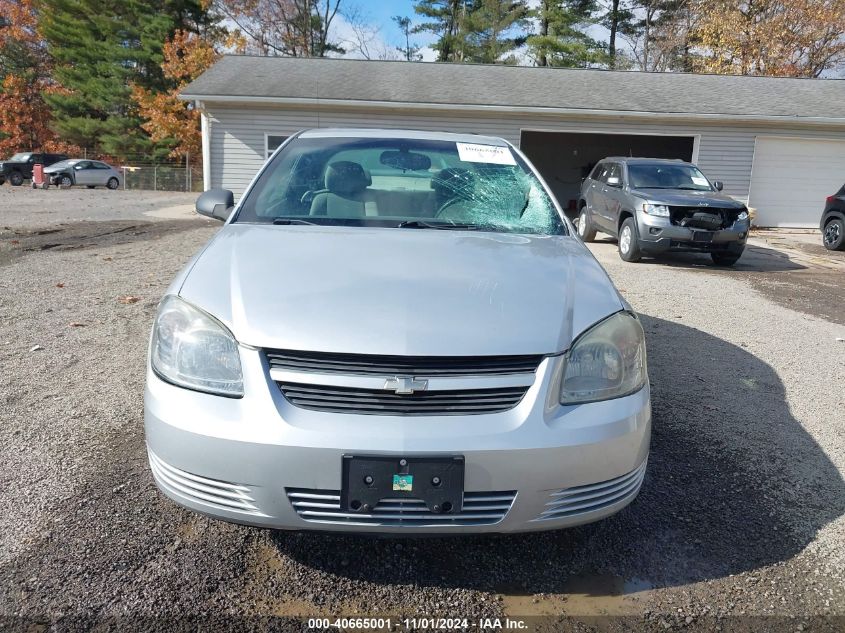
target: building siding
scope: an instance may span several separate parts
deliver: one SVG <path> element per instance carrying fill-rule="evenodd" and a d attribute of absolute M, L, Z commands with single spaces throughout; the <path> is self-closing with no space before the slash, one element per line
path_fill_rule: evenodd
<path fill-rule="evenodd" d="M 452 113 L 397 110 L 393 109 L 367 110 L 359 108 L 337 109 L 297 109 L 278 106 L 228 105 L 205 103 L 210 122 L 210 186 L 230 188 L 239 197 L 263 163 L 265 133 L 289 135 L 306 128 L 329 127 L 384 127 L 485 134 L 501 137 L 519 146 L 521 130 L 606 132 L 669 135 L 695 135 L 699 137 L 697 163 L 711 179 L 724 181 L 726 193 L 744 200 L 748 198 L 756 137 L 777 135 L 813 138 L 845 139 L 845 130 L 841 129 L 760 126 L 701 123 L 682 123 L 644 122 L 621 117 L 601 118 L 525 115 L 496 115 L 456 111 Z"/>

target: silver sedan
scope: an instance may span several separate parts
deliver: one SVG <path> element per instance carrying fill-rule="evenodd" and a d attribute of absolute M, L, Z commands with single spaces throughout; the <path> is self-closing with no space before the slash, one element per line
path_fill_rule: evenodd
<path fill-rule="evenodd" d="M 92 188 L 98 186 L 104 186 L 110 189 L 118 189 L 122 182 L 122 176 L 118 170 L 102 161 L 83 159 L 69 159 L 49 166 L 44 169 L 45 174 L 53 185 L 67 186 L 77 185 Z"/>
<path fill-rule="evenodd" d="M 399 533 L 489 533 L 555 529 L 595 521 L 619 511 L 635 498 L 643 481 L 649 452 L 651 415 L 644 335 L 640 322 L 568 223 L 545 183 L 519 150 L 499 138 L 415 131 L 322 129 L 303 132 L 289 139 L 266 164 L 235 207 L 232 192 L 212 189 L 198 198 L 197 211 L 226 224 L 174 280 L 160 304 L 152 334 L 145 392 L 145 425 L 150 468 L 161 491 L 180 505 L 223 520 L 278 529 Z"/>

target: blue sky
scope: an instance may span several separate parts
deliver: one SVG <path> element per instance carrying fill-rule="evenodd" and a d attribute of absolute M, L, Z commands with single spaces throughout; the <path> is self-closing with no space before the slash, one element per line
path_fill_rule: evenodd
<path fill-rule="evenodd" d="M 414 10 L 415 0 L 343 0 L 341 4 L 342 9 L 359 9 L 361 17 L 379 29 L 375 46 L 390 49 L 404 43 L 404 38 L 400 30 L 392 20 L 393 16 L 406 16 L 411 18 L 413 22 L 419 22 L 419 17 Z M 419 33 L 412 36 L 412 43 L 425 48 L 422 52 L 426 61 L 432 61 L 434 57 L 434 52 L 426 46 L 431 44 L 435 39 L 433 35 L 426 33 Z M 346 25 L 338 24 L 338 31 L 343 33 Z"/>

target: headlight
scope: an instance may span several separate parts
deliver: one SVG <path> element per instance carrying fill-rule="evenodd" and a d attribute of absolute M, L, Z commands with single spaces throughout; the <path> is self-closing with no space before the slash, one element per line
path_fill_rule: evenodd
<path fill-rule="evenodd" d="M 747 211 L 743 210 L 738 214 L 737 219 L 739 221 L 747 220 L 749 216 Z"/>
<path fill-rule="evenodd" d="M 619 312 L 595 325 L 579 337 L 565 357 L 565 366 L 561 384 L 560 403 L 573 404 L 612 399 L 628 395 L 641 389 L 647 380 L 646 355 L 643 329 L 636 317 L 627 312 Z"/>
<path fill-rule="evenodd" d="M 665 205 L 656 205 L 647 203 L 643 203 L 643 212 L 650 215 L 662 217 L 670 217 L 669 207 Z"/>
<path fill-rule="evenodd" d="M 243 396 L 243 378 L 237 342 L 229 331 L 215 319 L 175 296 L 170 295 L 162 302 L 154 325 L 151 346 L 151 362 L 153 370 L 163 379 L 176 385 L 205 392 L 232 397 Z"/>

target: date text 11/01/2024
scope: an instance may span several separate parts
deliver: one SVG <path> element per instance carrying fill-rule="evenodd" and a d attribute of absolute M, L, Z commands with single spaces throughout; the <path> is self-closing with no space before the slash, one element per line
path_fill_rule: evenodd
<path fill-rule="evenodd" d="M 465 618 L 431 617 L 394 618 L 365 617 L 309 618 L 306 626 L 309 631 L 344 630 L 391 631 L 397 625 L 403 627 L 407 630 L 456 630 L 465 631 L 471 629 L 481 631 L 524 630 L 528 629 L 527 623 L 523 620 L 516 618 L 500 618 L 496 617 L 475 619 Z"/>

